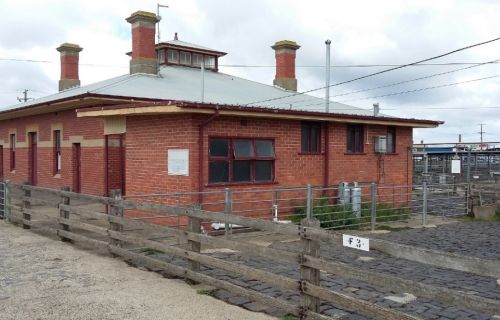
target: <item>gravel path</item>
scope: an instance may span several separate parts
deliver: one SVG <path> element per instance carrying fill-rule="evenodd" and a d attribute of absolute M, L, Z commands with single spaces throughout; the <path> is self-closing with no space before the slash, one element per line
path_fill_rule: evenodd
<path fill-rule="evenodd" d="M 94 319 L 135 319 L 174 319 L 178 320 L 207 319 L 221 320 L 238 319 L 274 319 L 273 317 L 248 311 L 205 295 L 201 295 L 183 281 L 164 278 L 155 273 L 140 270 L 129 266 L 121 260 L 78 249 L 71 245 L 63 243 L 5 223 L 0 220 L 0 319 L 64 319 L 81 320 Z"/>

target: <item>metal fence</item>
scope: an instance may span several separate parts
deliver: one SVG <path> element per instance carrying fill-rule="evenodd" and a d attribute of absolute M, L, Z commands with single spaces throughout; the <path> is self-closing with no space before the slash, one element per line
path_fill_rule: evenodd
<path fill-rule="evenodd" d="M 462 151 L 454 153 L 415 153 L 413 156 L 413 181 L 417 184 L 421 184 L 425 181 L 438 184 L 446 184 L 461 183 L 475 181 L 486 181 L 498 179 L 500 176 L 500 151 L 474 151 L 472 152 Z M 451 174 L 452 160 L 460 160 L 460 173 Z"/>
<path fill-rule="evenodd" d="M 437 184 L 425 182 L 419 185 L 388 185 L 345 183 L 330 187 L 304 186 L 284 188 L 260 189 L 261 188 L 249 189 L 227 188 L 220 190 L 200 193 L 192 192 L 163 193 L 138 195 L 126 195 L 125 199 L 144 202 L 165 203 L 176 206 L 200 208 L 206 211 L 245 216 L 256 217 L 284 224 L 298 224 L 302 218 L 313 217 L 318 219 L 323 229 L 372 229 L 388 227 L 398 224 L 402 227 L 426 224 L 429 217 L 453 217 L 468 214 L 467 184 Z M 126 213 L 131 219 L 144 220 L 186 229 L 188 221 L 180 216 L 161 215 L 133 210 Z M 237 225 L 230 225 L 207 219 L 203 224 L 203 230 L 208 233 L 223 233 L 230 234 L 234 228 L 244 228 Z"/>
<path fill-rule="evenodd" d="M 1 181 L 0 182 L 0 219 L 5 219 L 7 215 L 6 212 L 7 212 L 6 208 L 7 198 L 6 192 L 7 194 L 7 190 L 5 182 Z"/>

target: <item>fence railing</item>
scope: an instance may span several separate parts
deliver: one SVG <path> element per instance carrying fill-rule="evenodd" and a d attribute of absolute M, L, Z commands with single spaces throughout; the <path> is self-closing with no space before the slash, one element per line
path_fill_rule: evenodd
<path fill-rule="evenodd" d="M 396 185 L 360 184 L 355 183 L 329 187 L 307 186 L 265 189 L 249 189 L 227 188 L 218 191 L 202 192 L 203 203 L 199 204 L 198 200 L 200 193 L 190 192 L 163 193 L 135 195 L 126 195 L 126 199 L 139 202 L 154 203 L 163 203 L 199 208 L 206 211 L 254 217 L 277 222 L 298 224 L 305 217 L 319 219 L 321 228 L 328 229 L 372 229 L 400 222 L 410 222 L 414 225 L 426 222 L 425 215 L 448 217 L 465 215 L 468 211 L 467 192 L 467 184 L 447 184 L 426 182 L 419 185 Z M 187 226 L 187 220 L 180 219 L 179 216 L 159 216 L 150 212 L 140 212 L 131 209 L 127 215 L 137 219 L 166 224 L 180 228 Z M 218 221 L 207 221 L 202 226 L 205 232 L 223 232 L 229 235 L 234 228 L 243 227 L 238 225 L 226 225 Z"/>
<path fill-rule="evenodd" d="M 55 233 L 62 241 L 79 242 L 106 249 L 112 253 L 132 262 L 156 270 L 163 270 L 172 275 L 211 285 L 264 304 L 281 309 L 302 319 L 332 319 L 320 313 L 319 305 L 321 301 L 333 304 L 337 307 L 345 308 L 376 319 L 418 319 L 418 317 L 365 301 L 321 286 L 319 279 L 320 271 L 344 276 L 394 290 L 404 290 L 429 299 L 491 313 L 500 308 L 500 302 L 445 288 L 430 285 L 368 270 L 361 271 L 355 267 L 336 261 L 330 261 L 319 256 L 319 248 L 326 242 L 341 242 L 341 234 L 319 229 L 320 221 L 312 217 L 310 203 L 307 217 L 301 220 L 299 226 L 233 214 L 224 211 L 213 212 L 193 207 L 150 202 L 138 202 L 123 198 L 115 191 L 112 198 L 79 194 L 64 190 L 58 190 L 22 185 L 7 184 L 9 195 L 10 220 L 27 229 L 36 229 Z M 299 240 L 299 251 L 280 250 L 232 239 L 201 234 L 201 226 L 205 220 L 216 221 L 284 234 Z M 206 254 L 201 251 L 202 246 L 233 249 L 248 257 L 254 256 L 287 263 L 300 269 L 299 278 L 294 278 L 251 267 Z M 300 297 L 298 302 L 290 302 L 204 274 L 201 265 L 233 273 L 259 281 L 280 289 L 295 293 Z M 169 227 L 127 217 L 126 210 L 152 211 L 161 216 L 177 216 L 187 220 L 185 228 Z M 145 254 L 152 251 L 161 252 L 184 259 L 188 264 L 181 265 L 156 259 Z M 441 253 L 425 252 L 429 259 L 447 264 L 458 257 Z M 373 239 L 372 246 L 380 250 L 395 249 L 398 245 L 382 240 Z M 455 264 L 468 271 L 474 270 L 474 262 L 469 262 L 470 267 L 465 263 Z M 310 186 L 306 191 L 310 196 L 313 192 Z"/>

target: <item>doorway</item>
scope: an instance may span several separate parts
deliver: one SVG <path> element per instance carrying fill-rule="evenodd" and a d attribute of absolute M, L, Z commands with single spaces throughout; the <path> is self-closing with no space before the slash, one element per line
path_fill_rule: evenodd
<path fill-rule="evenodd" d="M 35 132 L 29 132 L 28 134 L 29 138 L 28 140 L 29 145 L 28 166 L 28 181 L 32 186 L 36 186 L 37 184 L 37 133 Z"/>
<path fill-rule="evenodd" d="M 81 193 L 81 147 L 80 143 L 73 143 L 73 148 L 72 146 L 73 152 L 73 192 Z"/>
<path fill-rule="evenodd" d="M 105 135 L 105 178 L 106 190 L 108 197 L 111 193 L 111 190 L 120 189 L 123 196 L 125 193 L 125 135 L 122 134 Z"/>

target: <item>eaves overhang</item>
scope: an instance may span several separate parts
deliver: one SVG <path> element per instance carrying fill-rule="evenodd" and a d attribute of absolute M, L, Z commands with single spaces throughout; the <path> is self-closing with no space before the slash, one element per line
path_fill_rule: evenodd
<path fill-rule="evenodd" d="M 136 103 L 120 104 L 109 106 L 103 106 L 77 109 L 77 117 L 84 117 L 132 116 L 138 115 L 167 114 L 193 113 L 194 114 L 211 114 L 218 112 L 220 116 L 227 116 L 274 119 L 302 120 L 331 122 L 354 123 L 399 126 L 418 128 L 434 128 L 444 123 L 443 121 L 439 121 L 390 117 L 382 116 L 372 116 L 348 114 L 279 109 L 262 107 L 253 107 L 224 105 L 205 103 L 196 103 L 172 100 L 168 101 L 145 103 Z"/>

